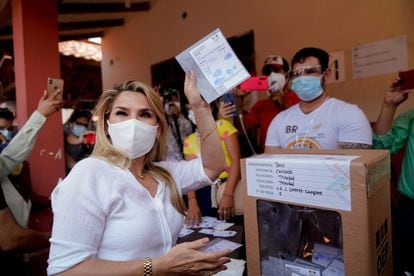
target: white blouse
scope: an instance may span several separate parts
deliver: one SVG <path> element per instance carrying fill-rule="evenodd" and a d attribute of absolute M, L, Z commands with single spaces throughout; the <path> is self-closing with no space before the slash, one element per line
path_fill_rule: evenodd
<path fill-rule="evenodd" d="M 172 206 L 170 198 L 170 191 L 164 182 L 159 181 L 155 198 L 139 183 L 129 170 L 120 168 L 97 158 L 90 157 L 81 161 L 73 168 L 71 172 L 54 190 L 52 194 L 52 205 L 54 216 L 48 271 L 49 276 L 62 272 L 89 258 L 96 258 L 117 261 L 125 261 L 150 257 L 154 258 L 163 255 L 175 244 L 183 224 L 183 216 Z M 183 193 L 200 188 L 205 183 L 212 184 L 211 180 L 206 176 L 200 158 L 189 161 L 165 161 L 156 163 L 170 172 L 176 183 L 179 191 Z"/>

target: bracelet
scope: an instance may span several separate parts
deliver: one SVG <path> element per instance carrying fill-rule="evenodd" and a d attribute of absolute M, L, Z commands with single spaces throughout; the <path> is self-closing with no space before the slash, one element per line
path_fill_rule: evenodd
<path fill-rule="evenodd" d="M 144 271 L 143 275 L 146 276 L 151 276 L 153 275 L 152 268 L 152 259 L 148 257 L 144 258 Z"/>
<path fill-rule="evenodd" d="M 200 137 L 200 140 L 203 141 L 209 136 L 217 129 L 217 125 L 215 124 L 214 123 L 214 127 L 209 130 L 206 134 Z"/>
<path fill-rule="evenodd" d="M 187 195 L 187 197 L 188 200 L 195 199 L 197 198 L 195 196 L 191 197 L 189 197 Z"/>
<path fill-rule="evenodd" d="M 223 194 L 223 196 L 227 196 L 228 197 L 233 198 L 233 195 L 225 194 Z"/>

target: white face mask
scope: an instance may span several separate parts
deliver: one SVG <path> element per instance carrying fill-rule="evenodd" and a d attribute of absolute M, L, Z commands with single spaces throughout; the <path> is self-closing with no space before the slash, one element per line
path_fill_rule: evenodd
<path fill-rule="evenodd" d="M 191 110 L 189 110 L 188 113 L 188 118 L 195 126 L 196 124 L 196 122 L 194 112 Z"/>
<path fill-rule="evenodd" d="M 286 78 L 284 74 L 272 72 L 268 77 L 269 87 L 268 91 L 270 94 L 274 92 L 281 91 L 282 91 L 286 83 Z"/>
<path fill-rule="evenodd" d="M 135 119 L 130 119 L 125 121 L 117 123 L 110 124 L 108 120 L 108 132 L 111 138 L 113 146 L 117 149 L 123 151 L 129 158 L 134 159 L 138 157 L 142 156 L 146 154 L 151 150 L 154 145 L 156 139 L 158 126 L 153 126 Z"/>

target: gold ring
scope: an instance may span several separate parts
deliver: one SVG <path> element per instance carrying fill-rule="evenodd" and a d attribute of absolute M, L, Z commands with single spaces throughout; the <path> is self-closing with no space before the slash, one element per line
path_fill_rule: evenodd
<path fill-rule="evenodd" d="M 211 276 L 212 274 L 212 272 L 207 271 L 203 271 L 202 274 L 202 276 Z"/>

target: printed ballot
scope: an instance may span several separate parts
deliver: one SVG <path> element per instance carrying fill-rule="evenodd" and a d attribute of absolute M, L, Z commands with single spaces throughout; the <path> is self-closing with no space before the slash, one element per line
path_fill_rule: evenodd
<path fill-rule="evenodd" d="M 238 58 L 219 28 L 218 28 L 190 47 L 176 56 L 176 59 L 187 74 L 191 69 L 196 75 L 197 86 L 205 100 L 209 103 L 232 89 L 250 77 L 250 75 Z"/>

